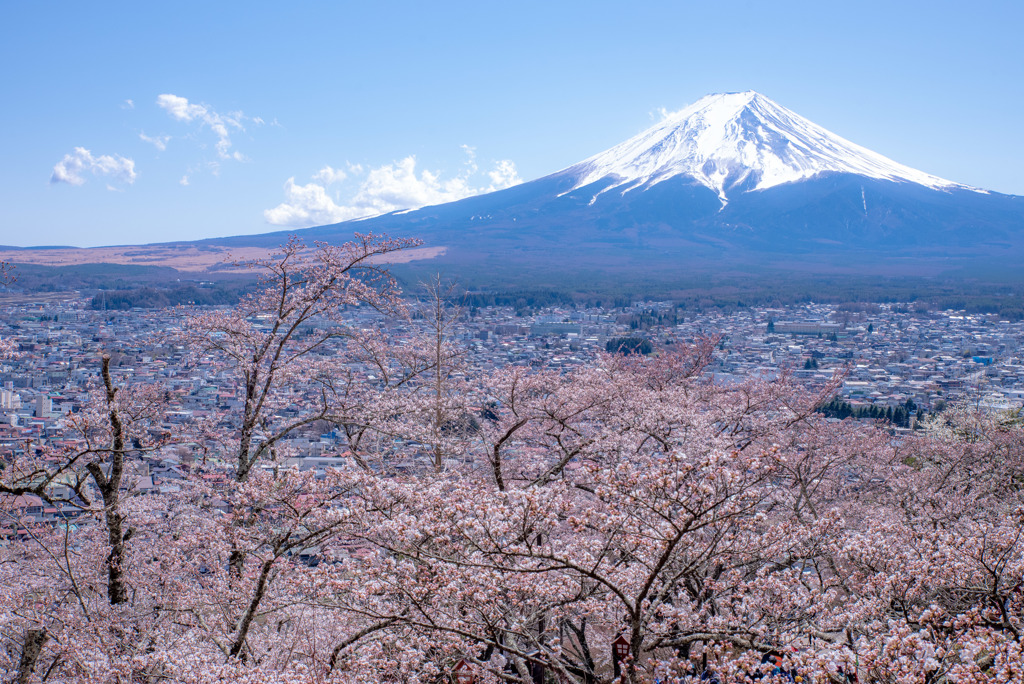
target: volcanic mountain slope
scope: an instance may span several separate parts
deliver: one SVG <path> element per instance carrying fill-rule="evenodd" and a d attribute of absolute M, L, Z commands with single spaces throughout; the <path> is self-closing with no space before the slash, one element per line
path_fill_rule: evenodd
<path fill-rule="evenodd" d="M 300 231 L 310 239 L 340 239 L 356 230 L 420 237 L 429 245 L 447 249 L 441 261 L 452 265 L 474 263 L 483 270 L 551 266 L 561 269 L 718 269 L 732 265 L 804 263 L 826 270 L 863 265 L 900 270 L 906 262 L 963 263 L 977 260 L 1010 262 L 1024 255 L 1024 198 L 983 191 L 914 170 L 837 136 L 759 94 L 748 92 L 710 95 L 625 142 L 554 174 L 508 189 L 447 204 Z M 281 241 L 281 234 L 262 236 L 262 240 Z"/>
<path fill-rule="evenodd" d="M 744 270 L 758 266 L 828 272 L 920 273 L 922 263 L 934 269 L 1017 263 L 1024 257 L 1024 199 L 976 189 L 914 170 L 837 136 L 755 92 L 710 95 L 613 148 L 553 174 L 508 189 L 455 202 L 310 229 L 200 241 L 189 246 L 203 250 L 280 246 L 288 233 L 297 232 L 307 240 L 344 241 L 357 231 L 421 238 L 434 265 L 449 273 L 472 272 L 479 276 L 501 273 L 644 272 L 670 278 L 679 271 Z"/>

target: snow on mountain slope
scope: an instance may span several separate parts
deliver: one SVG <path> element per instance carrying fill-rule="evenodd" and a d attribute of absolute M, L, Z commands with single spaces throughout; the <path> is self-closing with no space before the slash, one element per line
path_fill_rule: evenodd
<path fill-rule="evenodd" d="M 636 136 L 604 152 L 559 172 L 577 178 L 573 190 L 607 178 L 614 181 L 601 192 L 620 187 L 622 192 L 655 184 L 676 176 L 690 177 L 716 192 L 724 205 L 735 191 L 760 190 L 830 172 L 848 173 L 889 181 L 914 183 L 938 190 L 962 189 L 982 191 L 933 176 L 900 164 L 838 136 L 753 91 L 709 95 Z"/>

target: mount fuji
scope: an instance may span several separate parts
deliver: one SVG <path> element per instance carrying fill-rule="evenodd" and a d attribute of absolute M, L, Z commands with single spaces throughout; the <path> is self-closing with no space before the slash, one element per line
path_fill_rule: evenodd
<path fill-rule="evenodd" d="M 858 175 L 870 179 L 918 184 L 935 190 L 974 189 L 911 169 L 837 136 L 754 91 L 707 96 L 644 132 L 606 151 L 560 172 L 576 178 L 574 189 L 614 178 L 602 191 L 644 189 L 675 177 L 686 177 L 716 192 L 724 207 L 730 197 L 743 192 L 762 190 L 831 173 Z"/>
<path fill-rule="evenodd" d="M 277 247 L 293 232 L 307 241 L 345 242 L 356 232 L 422 238 L 431 261 L 401 267 L 438 270 L 469 283 L 542 284 L 565 278 L 615 283 L 617 277 L 671 283 L 684 275 L 777 273 L 893 275 L 1017 272 L 1024 257 L 1024 198 L 989 192 L 917 171 L 839 137 L 756 92 L 709 95 L 613 148 L 550 175 L 509 188 L 449 203 L 301 230 L 198 241 L 189 247 L 204 253 L 248 247 Z"/>
<path fill-rule="evenodd" d="M 445 248 L 440 263 L 481 273 L 557 269 L 561 272 L 624 270 L 666 273 L 742 268 L 757 265 L 830 272 L 838 268 L 890 273 L 913 271 L 925 262 L 945 269 L 983 263 L 1014 263 L 1024 255 L 1024 198 L 980 190 L 909 168 L 830 132 L 756 92 L 709 95 L 617 146 L 548 176 L 507 189 L 446 204 L 299 231 L 305 238 L 335 240 L 361 231 L 422 238 L 427 246 Z M 280 241 L 281 233 L 261 236 L 266 241 Z M 253 237 L 231 239 L 253 245 Z"/>

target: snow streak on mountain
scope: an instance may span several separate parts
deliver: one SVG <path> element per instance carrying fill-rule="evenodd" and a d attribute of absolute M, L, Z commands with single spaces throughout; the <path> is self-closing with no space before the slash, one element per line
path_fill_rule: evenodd
<path fill-rule="evenodd" d="M 708 95 L 640 134 L 604 152 L 568 168 L 556 175 L 575 177 L 574 190 L 604 179 L 613 180 L 601 193 L 617 187 L 623 193 L 640 188 L 645 189 L 670 178 L 681 176 L 691 178 L 716 192 L 724 204 L 738 192 L 761 190 L 831 172 L 854 174 L 878 180 L 914 183 L 938 190 L 974 189 L 909 168 L 840 137 L 753 91 Z"/>

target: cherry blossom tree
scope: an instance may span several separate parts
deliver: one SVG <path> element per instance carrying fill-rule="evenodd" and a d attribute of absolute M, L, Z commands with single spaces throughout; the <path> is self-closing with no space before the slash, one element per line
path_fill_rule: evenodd
<path fill-rule="evenodd" d="M 1024 614 L 1024 501 L 1020 485 L 1024 472 L 1024 434 L 1015 415 L 984 414 L 957 406 L 936 419 L 924 437 L 907 441 L 881 479 L 884 485 L 871 497 L 876 507 L 861 523 L 847 530 L 845 542 L 838 555 L 846 574 L 839 577 L 848 596 L 847 610 L 838 613 L 862 668 L 880 682 L 920 677 L 922 681 L 1022 681 L 1024 670 L 1020 665 Z"/>
<path fill-rule="evenodd" d="M 417 369 L 416 378 L 403 398 L 407 404 L 402 412 L 407 419 L 406 425 L 420 427 L 418 436 L 430 447 L 433 469 L 440 470 L 444 465 L 446 458 L 461 455 L 466 447 L 465 437 L 473 432 L 477 422 L 467 411 L 463 399 L 466 395 L 455 387 L 455 376 L 463 374 L 466 369 L 462 362 L 464 352 L 453 341 L 461 311 L 454 303 L 456 286 L 454 282 L 446 282 L 438 275 L 424 286 L 425 294 L 416 310 L 424 324 L 423 337 L 418 340 L 420 362 L 411 367 Z"/>
<path fill-rule="evenodd" d="M 0 510 L 7 524 L 21 530 L 9 552 L 22 563 L 34 566 L 33 571 L 9 580 L 15 593 L 5 596 L 5 607 L 15 619 L 7 625 L 16 636 L 19 623 L 25 628 L 16 681 L 28 681 L 48 643 L 53 646 L 51 670 L 67 657 L 69 625 L 93 622 L 97 614 L 117 614 L 132 592 L 131 568 L 136 552 L 130 548 L 136 530 L 125 497 L 131 487 L 128 459 L 160 446 L 147 428 L 162 416 L 162 393 L 146 386 L 117 386 L 111 376 L 109 354 L 101 358 L 101 386 L 92 390 L 93 399 L 82 410 L 67 417 L 62 447 L 39 448 L 30 443 L 4 466 L 0 488 Z M 33 502 L 52 507 L 58 515 L 57 527 L 40 524 L 34 516 L 26 516 Z M 83 521 L 97 520 L 83 535 L 72 531 Z"/>
<path fill-rule="evenodd" d="M 396 507 L 393 491 L 372 505 L 385 517 L 374 525 L 374 542 L 396 556 L 413 560 L 406 571 L 430 578 L 443 601 L 412 596 L 401 611 L 374 617 L 476 639 L 479 653 L 502 653 L 501 668 L 511 663 L 523 679 L 531 666 L 542 664 L 572 681 L 592 682 L 611 671 L 607 658 L 610 640 L 622 632 L 629 638 L 631 657 L 626 674 L 632 680 L 654 674 L 650 652 L 688 653 L 690 644 L 718 642 L 764 651 L 773 648 L 764 610 L 752 618 L 749 608 L 725 621 L 719 602 L 739 584 L 766 583 L 757 573 L 768 562 L 762 546 L 793 547 L 789 528 L 773 528 L 765 513 L 777 508 L 780 449 L 766 440 L 810 417 L 814 402 L 800 404 L 786 380 L 721 389 L 701 378 L 713 341 L 706 341 L 686 353 L 652 360 L 605 357 L 603 364 L 567 376 L 510 370 L 488 383 L 495 406 L 481 431 L 481 468 L 428 481 L 421 477 Z M 422 590 L 412 576 L 395 585 L 411 593 Z M 501 588 L 481 601 L 481 592 L 493 585 Z M 782 572 L 790 569 L 777 558 L 771 558 Z M 481 656 L 478 665 L 492 667 Z"/>
<path fill-rule="evenodd" d="M 215 552 L 226 549 L 227 558 L 208 557 L 206 583 L 218 587 L 212 601 L 223 614 L 216 624 L 225 626 L 219 635 L 209 618 L 200 622 L 227 657 L 248 659 L 253 652 L 253 621 L 274 611 L 273 602 L 295 603 L 279 597 L 289 594 L 288 572 L 301 572 L 291 565 L 289 556 L 325 542 L 340 523 L 310 515 L 309 501 L 340 510 L 337 491 L 346 491 L 344 487 L 324 489 L 305 477 L 302 490 L 290 486 L 299 476 L 276 469 L 285 453 L 278 450 L 288 436 L 319 421 L 366 426 L 366 406 L 375 395 L 366 389 L 373 384 L 365 375 L 351 370 L 356 363 L 386 370 L 392 365 L 381 353 L 379 335 L 345 326 L 341 315 L 356 306 L 385 315 L 399 315 L 404 310 L 395 283 L 379 261 L 384 255 L 419 243 L 411 240 L 390 240 L 367 235 L 339 247 L 321 243 L 312 251 L 293 238 L 276 256 L 253 265 L 266 271 L 263 287 L 230 311 L 199 314 L 188 321 L 187 330 L 193 348 L 228 361 L 238 378 L 242 396 L 241 415 L 225 423 L 235 454 L 235 481 L 207 494 L 224 500 L 229 511 L 205 546 Z M 276 465 L 272 474 L 253 468 L 261 461 Z M 229 571 L 220 587 L 214 583 L 225 563 Z M 414 364 L 413 374 L 424 369 Z"/>
<path fill-rule="evenodd" d="M 243 482 L 260 459 L 268 457 L 277 444 L 294 431 L 331 415 L 336 394 L 332 360 L 319 355 L 331 342 L 352 334 L 341 322 L 340 315 L 351 307 L 365 307 L 390 315 L 403 307 L 395 284 L 380 259 L 393 252 L 420 244 L 414 240 L 396 240 L 357 234 L 355 241 L 339 246 L 322 243 L 310 251 L 294 236 L 275 256 L 248 264 L 262 271 L 262 287 L 230 310 L 197 314 L 187 322 L 188 343 L 196 350 L 226 360 L 237 375 L 243 402 L 242 411 L 232 429 L 235 445 L 235 477 Z M 275 410 L 287 405 L 295 406 L 296 392 L 312 393 L 317 396 L 294 418 L 274 421 Z"/>

